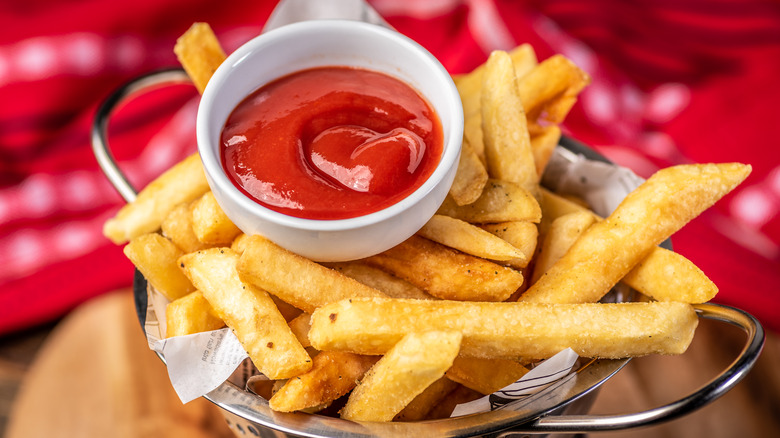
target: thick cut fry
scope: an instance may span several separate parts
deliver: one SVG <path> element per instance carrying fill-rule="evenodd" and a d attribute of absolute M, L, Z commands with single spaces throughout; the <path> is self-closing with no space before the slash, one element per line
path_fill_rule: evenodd
<path fill-rule="evenodd" d="M 235 238 L 231 244 L 231 249 L 239 255 L 243 253 L 245 244 L 249 236 L 245 234 L 241 233 Z"/>
<path fill-rule="evenodd" d="M 238 270 L 243 280 L 259 287 L 278 297 L 284 301 L 308 313 L 325 304 L 346 298 L 380 296 L 384 294 L 340 273 L 291 252 L 260 236 L 255 235 L 248 238 L 238 264 Z"/>
<path fill-rule="evenodd" d="M 477 200 L 482 193 L 484 187 L 488 180 L 488 173 L 483 163 L 477 154 L 470 145 L 468 139 L 464 137 L 458 168 L 452 185 L 449 192 L 450 195 L 457 205 L 464 205 L 472 203 Z"/>
<path fill-rule="evenodd" d="M 193 203 L 191 213 L 193 230 L 199 241 L 214 245 L 230 245 L 237 236 L 241 234 L 241 230 L 231 221 L 218 204 L 211 190 Z"/>
<path fill-rule="evenodd" d="M 365 259 L 366 263 L 384 270 L 411 283 L 437 298 L 476 301 L 504 301 L 523 284 L 522 274 L 510 268 L 501 266 L 494 263 L 461 253 L 418 236 L 413 236 L 400 244 L 382 253 Z"/>
<path fill-rule="evenodd" d="M 214 246 L 200 241 L 193 230 L 191 207 L 191 203 L 184 203 L 179 205 L 170 212 L 163 221 L 161 225 L 162 235 L 170 240 L 186 253 L 194 252 L 199 250 L 208 248 Z"/>
<path fill-rule="evenodd" d="M 157 231 L 165 218 L 179 204 L 191 201 L 199 197 L 209 190 L 204 171 L 198 154 L 193 154 L 165 172 L 142 190 L 134 201 L 123 206 L 114 217 L 106 221 L 103 230 L 104 235 L 117 244 L 122 244 L 140 235 Z"/>
<path fill-rule="evenodd" d="M 460 333 L 453 331 L 430 331 L 423 333 L 410 333 L 399 340 L 393 348 L 369 370 L 365 377 L 350 396 L 346 405 L 340 412 L 342 418 L 355 421 L 390 421 L 418 395 L 434 382 L 442 377 L 457 355 L 462 337 Z"/>
<path fill-rule="evenodd" d="M 481 228 L 490 233 L 506 241 L 524 254 L 524 258 L 520 258 L 508 261 L 507 265 L 517 269 L 525 268 L 533 257 L 536 249 L 538 237 L 538 228 L 536 224 L 528 221 L 511 221 L 489 224 L 482 224 Z"/>
<path fill-rule="evenodd" d="M 574 244 L 569 251 L 523 294 L 523 301 L 556 303 L 569 302 L 596 302 L 659 244 L 742 182 L 750 172 L 750 166 L 736 163 L 721 164 L 681 165 L 660 170 L 634 191 L 630 193 L 608 218 L 591 226 Z"/>
<path fill-rule="evenodd" d="M 210 78 L 226 57 L 225 53 L 209 25 L 205 23 L 194 23 L 183 35 L 178 38 L 174 48 L 174 53 L 200 93 L 202 94 Z"/>
<path fill-rule="evenodd" d="M 520 98 L 530 121 L 536 119 L 542 112 L 546 113 L 544 119 L 554 123 L 562 122 L 577 99 L 578 94 L 591 82 L 590 76 L 562 55 L 554 55 L 540 63 L 518 82 Z"/>
<path fill-rule="evenodd" d="M 484 359 L 468 357 L 457 357 L 445 375 L 452 380 L 481 393 L 487 395 L 499 390 L 517 381 L 530 370 L 516 360 L 498 359 Z"/>
<path fill-rule="evenodd" d="M 563 256 L 580 236 L 593 224 L 598 220 L 591 212 L 582 211 L 567 214 L 557 218 L 553 221 L 544 237 L 541 249 L 537 257 L 531 282 L 533 284 L 556 262 Z"/>
<path fill-rule="evenodd" d="M 468 205 L 458 206 L 451 197 L 447 197 L 437 212 L 439 214 L 457 218 L 470 223 L 490 223 L 510 221 L 529 221 L 538 223 L 542 216 L 540 207 L 538 202 L 528 191 L 513 183 L 494 179 L 489 179 L 480 197 L 474 202 Z"/>
<path fill-rule="evenodd" d="M 645 258 L 632 269 L 622 281 L 631 287 L 644 294 L 660 301 L 677 301 L 695 303 L 708 301 L 717 294 L 718 290 L 716 285 L 697 267 L 683 256 L 661 247 L 654 247 Z M 543 196 L 541 202 L 543 213 L 540 229 L 547 225 L 548 230 L 550 220 L 569 214 L 589 214 L 597 221 L 604 220 L 591 211 L 576 203 L 559 195 L 543 190 Z M 674 272 L 674 276 L 667 276 L 666 272 Z M 536 281 L 535 275 L 532 283 Z"/>
<path fill-rule="evenodd" d="M 498 261 L 505 261 L 519 259 L 525 259 L 525 254 L 520 250 L 501 238 L 481 228 L 464 221 L 447 216 L 435 215 L 416 233 L 421 236 L 433 241 L 475 256 Z"/>
<path fill-rule="evenodd" d="M 370 368 L 379 360 L 379 356 L 364 356 L 334 351 L 320 352 L 314 358 L 311 370 L 287 381 L 269 400 L 270 407 L 275 411 L 286 412 L 298 411 L 328 404 L 351 391 Z"/>
<path fill-rule="evenodd" d="M 486 162 L 482 124 L 482 117 L 481 112 L 477 112 L 464 117 L 464 142 L 468 142 L 470 148 L 476 155 L 482 164 L 486 167 Z"/>
<path fill-rule="evenodd" d="M 153 287 L 170 301 L 183 297 L 196 289 L 178 267 L 177 259 L 184 254 L 178 247 L 169 240 L 156 233 L 150 233 L 134 238 L 123 249 L 124 253 Z"/>
<path fill-rule="evenodd" d="M 535 359 L 547 358 L 569 347 L 582 357 L 607 358 L 635 357 L 650 354 L 680 354 L 687 349 L 699 319 L 691 304 L 675 302 L 552 304 L 509 302 L 492 303 L 482 302 L 434 301 L 366 298 L 340 301 L 323 307 L 312 314 L 309 338 L 314 347 L 323 350 L 347 351 L 359 354 L 383 354 L 408 333 L 442 330 L 458 331 L 463 334 L 460 354 L 465 357 L 512 359 L 520 358 Z"/>
<path fill-rule="evenodd" d="M 534 195 L 538 194 L 539 177 L 536 170 L 525 114 L 519 94 L 513 66 L 510 57 L 506 52 L 493 51 L 488 59 L 483 79 L 481 102 L 483 137 L 488 173 L 491 177 L 517 184 Z"/>
<path fill-rule="evenodd" d="M 690 303 L 704 303 L 714 298 L 718 291 L 718 287 L 696 266 L 680 254 L 661 248 L 656 248 L 627 274 L 621 281 L 643 294 L 659 301 L 678 301 Z"/>
<path fill-rule="evenodd" d="M 536 134 L 532 133 L 530 139 L 533 156 L 538 178 L 542 175 L 552 155 L 555 148 L 559 143 L 561 135 L 561 129 L 556 125 L 550 125 L 541 128 L 541 132 Z"/>
<path fill-rule="evenodd" d="M 183 256 L 179 259 L 184 272 L 203 294 L 219 317 L 232 329 L 258 370 L 272 380 L 290 378 L 308 371 L 312 365 L 311 359 L 294 335 L 271 298 L 266 292 L 240 280 L 236 268 L 239 256 L 228 248 L 212 248 Z"/>
<path fill-rule="evenodd" d="M 197 290 L 166 305 L 166 324 L 167 330 L 166 337 L 180 336 L 220 329 L 225 326 L 224 321 L 218 317 L 213 309 L 201 292 Z"/>
<path fill-rule="evenodd" d="M 310 342 L 308 338 L 308 333 L 310 329 L 310 314 L 302 313 L 294 318 L 288 321 L 288 325 L 295 336 L 304 348 L 311 346 Z"/>
<path fill-rule="evenodd" d="M 419 288 L 404 280 L 379 269 L 358 261 L 351 262 L 324 263 L 324 265 L 336 270 L 341 273 L 366 285 L 382 292 L 389 297 L 394 298 L 427 299 L 437 299 L 426 293 Z"/>
<path fill-rule="evenodd" d="M 461 98 L 465 116 L 480 112 L 480 102 L 483 77 L 485 70 L 485 64 L 482 64 L 471 72 L 454 79 Z M 509 52 L 510 57 L 515 71 L 515 75 L 518 79 L 523 77 L 531 71 L 537 64 L 537 57 L 532 47 L 528 44 L 523 44 L 516 47 Z"/>
<path fill-rule="evenodd" d="M 400 413 L 396 415 L 393 421 L 418 421 L 426 419 L 430 412 L 454 390 L 460 385 L 445 376 L 437 380 L 429 386 L 421 393 L 414 398 Z"/>

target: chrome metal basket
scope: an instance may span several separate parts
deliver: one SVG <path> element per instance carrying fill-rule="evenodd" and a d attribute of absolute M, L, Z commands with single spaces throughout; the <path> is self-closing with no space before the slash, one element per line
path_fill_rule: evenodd
<path fill-rule="evenodd" d="M 681 417 L 715 400 L 735 386 L 751 369 L 761 352 L 764 341 L 764 330 L 756 318 L 737 308 L 713 304 L 695 305 L 699 317 L 729 323 L 743 330 L 746 335 L 744 347 L 731 364 L 713 379 L 695 391 L 671 403 L 642 412 L 620 415 L 596 416 L 587 414 L 599 387 L 628 363 L 630 359 L 614 360 L 584 360 L 577 370 L 553 385 L 532 396 L 507 404 L 503 408 L 489 412 L 439 420 L 398 423 L 360 423 L 314 414 L 273 412 L 266 400 L 229 382 L 224 383 L 204 397 L 221 408 L 229 425 L 237 435 L 272 437 L 395 437 L 402 436 L 425 437 L 440 436 L 445 437 L 518 437 L 531 434 L 574 433 L 626 429 L 655 424 Z M 160 86 L 190 82 L 182 69 L 170 69 L 149 74 L 131 81 L 114 92 L 97 111 L 92 130 L 93 151 L 107 178 L 128 203 L 135 199 L 136 191 L 128 181 L 112 156 L 107 139 L 107 128 L 112 112 L 124 101 L 138 94 Z M 147 284 L 142 275 L 136 271 L 134 287 L 137 311 L 143 326 L 147 309 Z M 559 147 L 598 160 L 607 161 L 591 149 L 573 139 L 563 138 Z"/>

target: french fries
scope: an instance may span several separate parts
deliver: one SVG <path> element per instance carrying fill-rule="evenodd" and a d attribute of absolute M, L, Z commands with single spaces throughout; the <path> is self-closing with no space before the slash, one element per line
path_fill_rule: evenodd
<path fill-rule="evenodd" d="M 111 218 L 104 223 L 103 234 L 117 244 L 123 244 L 134 238 L 147 233 L 156 232 L 167 215 L 180 204 L 194 200 L 209 190 L 202 164 L 198 155 L 193 154 L 164 173 L 144 188 L 133 202 L 127 204 L 121 208 L 115 217 Z"/>
<path fill-rule="evenodd" d="M 218 67 L 224 60 L 226 56 L 219 42 L 210 27 L 207 23 L 194 23 L 177 41 L 173 51 L 198 90 L 202 94 L 209 80 Z"/>
<path fill-rule="evenodd" d="M 282 412 L 315 412 L 349 398 L 339 415 L 353 421 L 414 421 L 448 416 L 454 405 L 500 389 L 526 374 L 528 364 L 570 347 L 583 357 L 614 358 L 652 354 L 680 354 L 687 348 L 698 320 L 690 303 L 707 302 L 718 290 L 697 267 L 681 256 L 656 245 L 740 183 L 751 169 L 737 164 L 680 166 L 661 171 L 629 196 L 611 216 L 603 220 L 584 206 L 540 188 L 538 182 L 562 133 L 559 125 L 591 78 L 560 54 L 539 62 L 531 46 L 523 44 L 511 52 L 492 52 L 487 62 L 470 73 L 455 78 L 465 112 L 463 148 L 453 187 L 435 216 L 415 236 L 385 252 L 358 261 L 320 264 L 293 254 L 265 238 L 242 234 L 220 209 L 208 187 L 197 153 L 177 165 L 154 181 L 104 226 L 104 234 L 119 245 L 128 242 L 124 251 L 154 288 L 170 301 L 166 309 L 167 336 L 180 336 L 229 326 L 261 373 L 274 380 L 270 408 Z M 175 53 L 200 92 L 226 56 L 209 26 L 198 22 L 176 41 Z M 650 298 L 650 302 L 609 304 L 595 302 L 620 280 Z"/>
<path fill-rule="evenodd" d="M 199 241 L 208 244 L 225 246 L 231 244 L 235 237 L 241 234 L 241 230 L 235 225 L 222 210 L 218 204 L 212 192 L 210 191 L 194 202 L 191 208 L 192 225 L 193 231 Z"/>
<path fill-rule="evenodd" d="M 488 174 L 486 169 L 478 154 L 473 150 L 467 137 L 463 138 L 461 154 L 455 178 L 451 187 L 449 193 L 456 205 L 460 206 L 470 204 L 477 200 L 482 193 L 484 187 L 488 180 Z"/>
<path fill-rule="evenodd" d="M 414 236 L 404 242 L 382 253 L 366 258 L 365 262 L 406 280 L 433 296 L 443 299 L 450 299 L 474 301 L 503 301 L 523 284 L 523 276 L 518 272 L 491 262 L 458 252 L 418 236 Z"/>
<path fill-rule="evenodd" d="M 505 240 L 478 227 L 461 220 L 441 215 L 434 215 L 417 233 L 421 236 L 444 245 L 478 257 L 493 260 L 505 261 L 517 259 L 525 259 L 525 254 Z"/>
<path fill-rule="evenodd" d="M 438 210 L 437 214 L 453 217 L 471 223 L 490 223 L 510 221 L 520 221 L 524 220 L 538 223 L 541 219 L 541 210 L 537 201 L 528 191 L 513 183 L 494 179 L 490 179 L 485 186 L 481 195 L 475 202 L 467 205 L 459 206 L 448 196 Z"/>
<path fill-rule="evenodd" d="M 180 248 L 183 252 L 188 253 L 207 248 L 213 245 L 200 241 L 193 229 L 193 220 L 191 212 L 191 203 L 182 203 L 172 210 L 165 218 L 161 224 L 161 229 L 162 235 L 170 240 Z"/>
<path fill-rule="evenodd" d="M 309 336 L 312 346 L 320 350 L 348 351 L 358 354 L 384 354 L 407 334 L 435 330 L 452 330 L 463 334 L 459 355 L 486 359 L 547 358 L 569 347 L 583 357 L 612 358 L 636 357 L 651 354 L 679 354 L 685 351 L 691 340 L 698 321 L 695 311 L 690 304 L 677 302 L 552 304 L 502 302 L 498 303 L 477 302 L 409 300 L 382 298 L 359 298 L 337 302 L 321 307 L 312 314 Z"/>
<path fill-rule="evenodd" d="M 517 381 L 530 371 L 517 360 L 497 359 L 484 359 L 469 357 L 457 357 L 452 366 L 445 374 L 449 379 L 486 395 L 499 390 Z"/>
<path fill-rule="evenodd" d="M 569 251 L 522 295 L 525 302 L 596 302 L 656 246 L 743 181 L 751 171 L 750 166 L 736 163 L 724 164 L 682 165 L 660 170 L 634 191 L 630 193 L 608 218 L 591 226 L 574 244 Z"/>
<path fill-rule="evenodd" d="M 282 248 L 261 236 L 250 236 L 244 243 L 244 251 L 236 265 L 242 280 L 268 291 L 288 303 L 308 313 L 312 312 L 322 305 L 345 298 L 385 296 L 381 292 L 350 278 Z"/>
<path fill-rule="evenodd" d="M 260 371 L 271 379 L 284 379 L 297 376 L 309 370 L 312 365 L 311 359 L 292 332 L 274 303 L 266 292 L 240 280 L 236 268 L 239 256 L 227 248 L 213 248 L 181 256 L 180 261 L 182 269 L 203 294 L 213 308 L 215 312 L 234 332 L 254 364 Z"/>
<path fill-rule="evenodd" d="M 527 125 L 526 115 L 521 100 L 511 59 L 506 52 L 493 51 L 485 66 L 481 99 L 483 136 L 488 173 L 495 178 L 514 183 L 537 197 L 539 176 L 538 176 Z"/>
<path fill-rule="evenodd" d="M 173 301 L 186 295 L 196 289 L 178 267 L 178 258 L 184 254 L 177 246 L 167 239 L 156 233 L 149 233 L 135 238 L 126 245 L 123 250 L 125 254 L 152 286 L 169 300 Z"/>
<path fill-rule="evenodd" d="M 343 274 L 379 291 L 392 298 L 431 299 L 437 299 L 426 293 L 419 288 L 404 280 L 359 261 L 352 262 L 325 263 L 325 265 Z"/>
<path fill-rule="evenodd" d="M 197 333 L 220 329 L 225 326 L 224 321 L 219 317 L 200 291 L 196 291 L 173 301 L 166 306 L 166 337 L 182 336 Z"/>
<path fill-rule="evenodd" d="M 269 404 L 273 410 L 283 412 L 293 412 L 327 405 L 350 391 L 355 387 L 358 380 L 362 379 L 366 372 L 379 360 L 379 356 L 363 356 L 350 353 L 334 351 L 319 352 L 314 358 L 311 370 L 287 381 L 269 400 Z"/>
<path fill-rule="evenodd" d="M 442 377 L 458 353 L 462 336 L 458 331 L 429 331 L 422 333 L 409 333 L 401 339 L 371 368 L 366 376 L 351 394 L 346 405 L 340 412 L 342 418 L 355 421 L 390 421 L 418 395 L 434 382 Z"/>

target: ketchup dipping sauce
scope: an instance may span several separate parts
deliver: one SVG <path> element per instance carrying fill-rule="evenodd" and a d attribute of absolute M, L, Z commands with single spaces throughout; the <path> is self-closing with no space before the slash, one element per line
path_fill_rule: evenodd
<path fill-rule="evenodd" d="M 305 219 L 331 220 L 346 219 L 373 213 L 396 203 L 418 189 L 434 171 L 441 157 L 443 145 L 442 126 L 436 113 L 420 93 L 402 81 L 383 73 L 355 67 L 327 66 L 302 70 L 279 78 L 259 88 L 239 103 L 229 116 L 221 133 L 221 162 L 230 180 L 238 189 L 265 207 L 284 214 Z"/>
<path fill-rule="evenodd" d="M 463 111 L 460 97 L 451 75 L 433 55 L 411 39 L 391 29 L 359 21 L 330 19 L 304 21 L 280 26 L 255 37 L 231 53 L 210 78 L 199 103 L 196 125 L 198 148 L 207 181 L 219 205 L 232 222 L 246 235 L 259 235 L 296 254 L 321 263 L 361 259 L 394 247 L 416 233 L 436 212 L 448 194 L 458 166 L 463 136 Z"/>

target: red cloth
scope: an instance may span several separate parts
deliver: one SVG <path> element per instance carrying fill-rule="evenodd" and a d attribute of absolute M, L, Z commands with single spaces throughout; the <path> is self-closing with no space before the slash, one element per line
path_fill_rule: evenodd
<path fill-rule="evenodd" d="M 753 164 L 753 173 L 744 185 L 674 236 L 675 249 L 697 263 L 722 289 L 715 301 L 731 304 L 755 314 L 770 328 L 780 329 L 780 159 L 775 103 L 780 100 L 780 4 L 770 1 L 664 1 L 635 4 L 618 0 L 522 2 L 507 0 L 440 0 L 435 2 L 377 0 L 370 2 L 396 28 L 428 48 L 453 73 L 466 72 L 483 62 L 491 49 L 508 49 L 524 41 L 533 44 L 541 60 L 557 52 L 570 57 L 594 77 L 564 125 L 569 133 L 645 177 L 660 167 L 678 163 L 737 161 Z M 39 0 L 37 2 L 0 2 L 0 317 L 0 335 L 54 320 L 90 297 L 130 284 L 133 268 L 118 248 L 101 235 L 102 223 L 123 203 L 100 172 L 90 150 L 89 128 L 98 103 L 120 84 L 140 74 L 177 64 L 172 49 L 175 41 L 194 21 L 209 21 L 228 52 L 258 33 L 275 5 L 276 1 L 138 0 L 132 2 Z M 110 127 L 113 150 L 137 187 L 194 150 L 194 116 L 198 98 L 191 86 L 158 91 L 134 101 L 118 113 Z"/>

